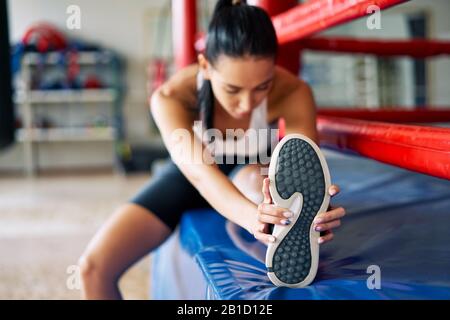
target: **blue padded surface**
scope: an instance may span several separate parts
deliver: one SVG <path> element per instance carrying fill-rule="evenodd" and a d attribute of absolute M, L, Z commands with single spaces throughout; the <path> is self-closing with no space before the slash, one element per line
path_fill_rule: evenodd
<path fill-rule="evenodd" d="M 334 206 L 342 205 L 346 208 L 347 214 L 333 241 L 321 247 L 319 270 L 316 279 L 309 287 L 301 289 L 277 288 L 267 278 L 264 264 L 237 248 L 228 236 L 224 218 L 212 210 L 201 210 L 186 212 L 180 226 L 179 241 L 182 247 L 199 267 L 209 290 L 208 298 L 225 299 L 450 299 L 450 231 L 450 182 L 397 168 L 362 158 L 326 153 L 333 182 L 341 187 L 341 193 L 331 201 Z M 366 271 L 369 265 L 378 265 L 381 269 L 381 290 L 369 290 L 366 283 L 369 275 Z M 242 237 L 251 238 L 242 230 Z M 158 252 L 159 257 L 168 253 Z M 162 277 L 158 283 L 163 286 Z M 174 293 L 178 288 L 172 287 Z"/>

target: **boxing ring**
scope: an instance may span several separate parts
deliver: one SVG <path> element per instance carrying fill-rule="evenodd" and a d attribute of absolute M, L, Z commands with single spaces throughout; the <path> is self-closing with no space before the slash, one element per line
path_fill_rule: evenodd
<path fill-rule="evenodd" d="M 450 111 L 426 108 L 419 110 L 319 110 L 317 122 L 321 142 L 329 167 L 333 183 L 341 186 L 341 193 L 332 199 L 332 204 L 346 207 L 347 214 L 333 241 L 321 247 L 319 269 L 315 280 L 309 287 L 298 289 L 274 287 L 267 277 L 264 262 L 265 247 L 240 227 L 229 222 L 213 210 L 195 210 L 186 212 L 178 229 L 153 255 L 151 297 L 158 299 L 450 299 L 450 251 L 447 245 L 450 238 L 450 128 L 433 125 L 450 121 Z M 450 53 L 450 43 L 430 40 L 384 41 L 381 51 L 379 41 L 367 41 L 344 38 L 309 38 L 313 34 L 366 15 L 368 6 L 377 5 L 381 10 L 405 2 L 398 0 L 367 0 L 341 1 L 311 0 L 299 5 L 290 1 L 253 1 L 262 6 L 272 15 L 282 49 L 312 50 L 378 54 L 387 56 L 406 55 L 421 59 Z M 186 45 L 177 53 L 184 57 L 192 56 L 192 46 Z M 174 4 L 190 5 L 192 14 L 195 1 L 175 0 Z M 372 282 L 374 270 L 378 270 L 379 286 L 374 287 Z M 297 67 L 294 63 L 284 60 L 287 55 L 281 54 L 280 64 Z M 193 20 L 193 16 L 175 19 L 181 25 Z"/>

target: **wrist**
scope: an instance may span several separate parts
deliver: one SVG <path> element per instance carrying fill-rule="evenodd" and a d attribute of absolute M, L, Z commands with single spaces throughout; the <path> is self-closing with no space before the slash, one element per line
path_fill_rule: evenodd
<path fill-rule="evenodd" d="M 250 201 L 246 204 L 238 211 L 241 212 L 241 220 L 240 218 L 241 223 L 241 227 L 242 227 L 247 230 L 250 234 L 253 234 L 253 230 L 254 224 L 256 220 L 257 209 L 257 205 Z"/>

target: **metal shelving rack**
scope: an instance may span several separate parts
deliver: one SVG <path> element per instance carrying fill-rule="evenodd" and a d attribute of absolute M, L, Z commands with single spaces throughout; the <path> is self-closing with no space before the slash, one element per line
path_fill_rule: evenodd
<path fill-rule="evenodd" d="M 108 51 L 101 52 L 81 52 L 77 54 L 77 63 L 81 66 L 94 66 L 98 65 L 107 66 L 113 70 L 112 86 L 104 89 L 75 89 L 53 90 L 37 90 L 32 88 L 32 81 L 33 69 L 38 65 L 57 66 L 61 53 L 48 53 L 44 55 L 37 53 L 28 53 L 23 56 L 20 78 L 20 84 L 15 96 L 15 103 L 22 108 L 23 129 L 17 130 L 17 140 L 23 144 L 24 156 L 24 165 L 26 174 L 33 177 L 36 173 L 38 168 L 36 149 L 36 145 L 40 143 L 65 142 L 113 142 L 113 153 L 115 168 L 120 164 L 117 154 L 124 142 L 124 132 L 122 108 L 123 94 L 123 87 L 121 81 L 121 71 L 122 67 L 120 61 Z M 87 107 L 93 104 L 105 103 L 111 105 L 113 115 L 109 126 L 97 127 L 69 127 L 37 128 L 33 127 L 35 105 L 58 105 L 62 107 L 74 103 L 83 105 Z"/>

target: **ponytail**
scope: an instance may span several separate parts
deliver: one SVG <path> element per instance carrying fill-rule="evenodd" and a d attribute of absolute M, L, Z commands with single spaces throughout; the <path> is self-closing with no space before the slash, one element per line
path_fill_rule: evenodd
<path fill-rule="evenodd" d="M 198 93 L 198 103 L 199 107 L 200 119 L 205 125 L 207 130 L 213 127 L 214 111 L 214 106 L 215 100 L 214 94 L 212 88 L 211 81 L 205 79 Z"/>

